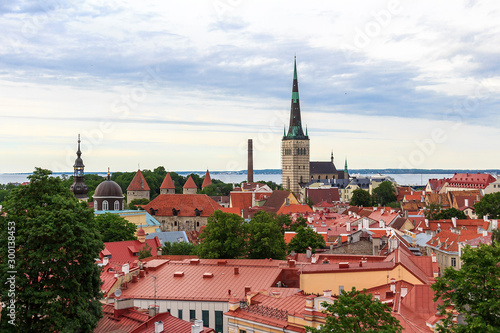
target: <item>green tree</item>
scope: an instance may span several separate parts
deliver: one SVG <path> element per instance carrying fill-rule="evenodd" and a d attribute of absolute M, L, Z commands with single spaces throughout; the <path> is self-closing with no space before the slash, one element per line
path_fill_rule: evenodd
<path fill-rule="evenodd" d="M 151 247 L 147 243 L 140 249 L 139 250 L 139 260 L 150 257 L 152 256 L 151 250 L 152 251 Z"/>
<path fill-rule="evenodd" d="M 149 203 L 151 201 L 145 198 L 140 198 L 142 199 L 134 199 L 128 204 L 128 208 L 132 210 L 138 210 L 143 209 L 140 207 L 136 207 L 139 205 L 145 205 Z"/>
<path fill-rule="evenodd" d="M 97 228 L 102 236 L 103 242 L 113 242 L 131 240 L 135 240 L 136 225 L 130 222 L 124 218 L 116 214 L 107 212 L 96 216 Z"/>
<path fill-rule="evenodd" d="M 326 323 L 319 329 L 315 329 L 310 327 L 306 327 L 306 332 L 318 333 L 335 332 L 384 332 L 391 333 L 402 332 L 402 327 L 397 319 L 391 315 L 391 308 L 387 305 L 382 303 L 378 300 L 373 298 L 371 294 L 365 294 L 366 290 L 360 292 L 353 287 L 351 291 L 346 291 L 342 292 L 338 299 L 331 304 L 326 302 L 321 303 L 326 308 L 322 312 L 327 314 Z"/>
<path fill-rule="evenodd" d="M 298 231 L 296 230 L 300 227 L 306 228 L 307 226 L 307 220 L 302 216 L 298 216 L 295 221 L 290 226 L 290 231 Z"/>
<path fill-rule="evenodd" d="M 296 231 L 297 233 L 292 239 L 288 245 L 288 252 L 294 251 L 297 253 L 305 253 L 308 247 L 312 247 L 311 248 L 313 252 L 317 249 L 326 247 L 324 237 L 313 230 L 311 228 L 299 226 Z"/>
<path fill-rule="evenodd" d="M 306 204 L 311 208 L 313 207 L 314 203 L 310 196 L 308 196 L 307 198 L 306 196 L 305 203 Z"/>
<path fill-rule="evenodd" d="M 209 196 L 228 196 L 233 189 L 233 185 L 224 183 L 221 181 L 216 179 L 212 179 L 212 184 L 208 186 L 201 190 L 198 190 L 198 193 L 205 194 Z"/>
<path fill-rule="evenodd" d="M 474 204 L 475 212 L 479 218 L 483 218 L 486 214 L 490 219 L 496 219 L 500 218 L 500 192 L 494 192 L 496 193 L 487 194 L 478 202 Z"/>
<path fill-rule="evenodd" d="M 162 254 L 165 255 L 196 255 L 197 253 L 197 247 L 193 244 L 189 242 L 182 241 L 180 242 L 165 242 L 163 247 L 162 248 Z"/>
<path fill-rule="evenodd" d="M 377 187 L 372 191 L 374 201 L 379 204 L 383 206 L 384 206 L 389 203 L 392 202 L 396 201 L 396 195 L 394 186 L 392 182 L 388 181 L 384 181 Z"/>
<path fill-rule="evenodd" d="M 225 213 L 221 211 L 217 210 L 208 219 L 207 224 L 199 236 L 201 242 L 198 246 L 198 254 L 201 258 L 216 259 L 220 258 L 225 259 L 231 259 L 239 257 L 243 255 L 245 250 L 245 241 L 246 237 L 244 221 L 241 217 L 235 214 Z"/>
<path fill-rule="evenodd" d="M 441 210 L 441 205 L 433 203 L 430 203 L 427 208 L 424 214 L 426 219 L 433 220 L 435 220 L 437 215 Z"/>
<path fill-rule="evenodd" d="M 439 213 L 435 214 L 434 218 L 435 220 L 448 219 L 454 218 L 461 219 L 466 219 L 467 217 L 464 212 L 459 210 L 455 208 L 448 208 L 450 209 L 445 209 L 440 211 Z"/>
<path fill-rule="evenodd" d="M 489 245 L 482 244 L 477 248 L 472 249 L 468 245 L 461 254 L 462 265 L 460 271 L 450 267 L 446 268 L 443 275 L 437 278 L 432 288 L 435 292 L 434 301 L 442 300 L 443 304 L 437 306 L 440 312 L 445 318 L 439 328 L 440 332 L 484 332 L 498 332 L 500 325 L 500 250 L 499 244 Z M 466 325 L 461 325 L 453 322 L 453 313 L 446 310 L 453 305 L 459 313 L 463 314 Z"/>
<path fill-rule="evenodd" d="M 16 188 L 5 203 L 4 209 L 8 218 L 0 218 L 0 266 L 1 300 L 8 303 L 10 299 L 15 300 L 15 319 L 7 317 L 8 311 L 5 307 L 1 314 L 0 330 L 19 332 L 93 332 L 102 314 L 100 301 L 101 270 L 95 262 L 104 246 L 96 225 L 92 211 L 85 202 L 79 203 L 58 177 L 51 177 L 51 171 L 37 168 L 29 178 L 29 184 Z M 9 296 L 9 288 L 4 288 L 12 276 L 15 276 L 15 294 Z M 15 252 L 15 262 L 8 260 L 7 253 Z M 12 319 L 14 325 L 7 323 Z"/>
<path fill-rule="evenodd" d="M 352 196 L 350 203 L 350 205 L 357 206 L 370 207 L 372 204 L 372 199 L 368 191 L 366 191 L 362 189 L 357 189 L 353 191 Z"/>
<path fill-rule="evenodd" d="M 270 258 L 283 260 L 286 256 L 286 245 L 281 225 L 280 226 L 281 220 L 274 216 L 264 211 L 258 211 L 253 217 L 247 225 L 248 239 L 247 248 L 248 246 L 248 257 L 251 259 L 261 259 Z"/>

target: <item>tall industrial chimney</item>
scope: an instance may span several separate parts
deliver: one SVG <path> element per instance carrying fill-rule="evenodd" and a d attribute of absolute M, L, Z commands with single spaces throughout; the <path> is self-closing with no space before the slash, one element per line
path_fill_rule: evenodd
<path fill-rule="evenodd" d="M 248 175 L 248 179 L 247 179 L 249 183 L 253 182 L 253 143 L 252 139 L 248 139 L 248 172 L 247 170 Z"/>

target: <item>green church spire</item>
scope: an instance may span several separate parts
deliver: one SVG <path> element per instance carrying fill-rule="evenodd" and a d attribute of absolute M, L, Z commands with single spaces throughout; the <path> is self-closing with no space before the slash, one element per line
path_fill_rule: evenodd
<path fill-rule="evenodd" d="M 298 86 L 297 71 L 296 61 L 296 57 L 294 57 L 294 66 L 293 83 L 291 104 L 290 117 L 290 124 L 288 134 L 284 136 L 284 139 L 308 139 L 307 128 L 305 136 L 303 131 L 301 121 L 300 106 Z"/>

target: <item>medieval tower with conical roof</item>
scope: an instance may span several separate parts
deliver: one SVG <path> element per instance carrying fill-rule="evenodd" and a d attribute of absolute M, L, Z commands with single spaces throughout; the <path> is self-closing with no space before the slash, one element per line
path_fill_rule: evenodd
<path fill-rule="evenodd" d="M 298 86 L 296 58 L 294 60 L 294 69 L 289 128 L 287 134 L 285 131 L 282 141 L 282 183 L 284 188 L 292 191 L 299 196 L 300 184 L 309 182 L 310 176 L 310 145 L 309 138 L 307 134 L 307 129 L 305 135 L 302 127 L 301 118 Z"/>
<path fill-rule="evenodd" d="M 78 135 L 78 148 L 76 153 L 77 157 L 74 164 L 74 183 L 70 186 L 70 190 L 78 200 L 88 200 L 87 192 L 88 194 L 88 187 L 84 181 L 84 165 L 83 161 L 81 157 L 82 154 L 80 148 L 80 135 Z"/>

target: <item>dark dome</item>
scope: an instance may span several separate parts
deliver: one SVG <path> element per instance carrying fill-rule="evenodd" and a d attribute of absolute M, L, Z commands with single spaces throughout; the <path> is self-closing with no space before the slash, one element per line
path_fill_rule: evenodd
<path fill-rule="evenodd" d="M 94 197 L 118 197 L 123 198 L 123 194 L 120 186 L 115 182 L 111 180 L 105 180 L 97 186 L 96 191 L 95 189 Z"/>
<path fill-rule="evenodd" d="M 83 167 L 84 167 L 83 161 L 81 157 L 77 157 L 77 160 L 76 158 L 75 163 L 73 167 L 78 167 L 76 166 Z"/>

